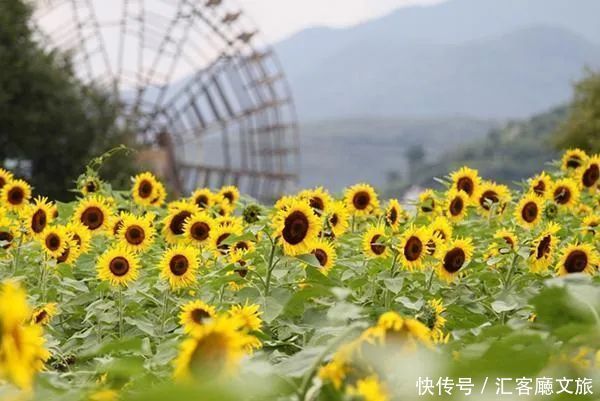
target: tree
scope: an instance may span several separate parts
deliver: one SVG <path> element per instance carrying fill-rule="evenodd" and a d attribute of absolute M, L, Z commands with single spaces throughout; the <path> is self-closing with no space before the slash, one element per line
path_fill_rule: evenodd
<path fill-rule="evenodd" d="M 566 148 L 577 147 L 585 150 L 591 153 L 596 153 L 600 152 L 600 72 L 596 72 L 588 71 L 587 76 L 575 85 L 574 92 L 574 98 L 569 108 L 568 117 L 558 130 L 556 137 L 556 144 L 561 148 Z"/>
<path fill-rule="evenodd" d="M 67 55 L 56 52 L 45 51 L 34 39 L 30 25 L 31 7 L 21 0 L 0 1 L 0 165 L 9 159 L 27 163 L 31 168 L 27 177 L 34 187 L 35 192 L 62 200 L 72 197 L 66 189 L 74 187 L 74 181 L 91 158 L 122 143 L 129 145 L 131 135 L 117 123 L 120 111 L 118 103 L 106 93 L 90 85 L 85 85 L 76 78 Z M 103 175 L 108 179 L 121 178 L 131 172 L 130 160 L 122 159 L 111 160 L 110 169 Z"/>

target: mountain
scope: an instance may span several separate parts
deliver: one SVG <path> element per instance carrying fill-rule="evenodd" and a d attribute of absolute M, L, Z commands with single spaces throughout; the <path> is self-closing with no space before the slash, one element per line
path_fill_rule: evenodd
<path fill-rule="evenodd" d="M 481 141 L 491 129 L 496 128 L 498 124 L 490 121 L 454 117 L 444 118 L 419 119 L 415 118 L 393 119 L 380 118 L 374 119 L 365 118 L 361 119 L 335 120 L 301 124 L 301 162 L 300 187 L 311 187 L 322 185 L 333 191 L 338 191 L 344 187 L 363 180 L 379 187 L 386 185 L 390 175 L 403 175 L 408 169 L 406 158 L 406 152 L 415 148 L 424 150 L 424 162 L 432 163 L 439 158 L 447 151 L 457 151 L 469 143 Z"/>
<path fill-rule="evenodd" d="M 301 121 L 338 118 L 461 115 L 483 118 L 521 118 L 541 111 L 569 99 L 571 83 L 582 75 L 585 66 L 600 67 L 600 27 L 595 16 L 600 15 L 600 0 L 579 0 L 575 3 L 569 0 L 452 0 L 435 6 L 402 8 L 387 16 L 356 26 L 343 29 L 313 28 L 303 31 L 276 45 L 276 49 L 292 86 Z"/>

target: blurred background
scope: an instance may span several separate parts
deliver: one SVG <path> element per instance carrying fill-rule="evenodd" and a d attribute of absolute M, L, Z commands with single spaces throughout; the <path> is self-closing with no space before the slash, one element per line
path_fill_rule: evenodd
<path fill-rule="evenodd" d="M 264 76 L 242 83 L 236 93 L 246 91 L 255 99 L 264 90 L 274 96 L 248 109 L 242 105 L 228 116 L 214 112 L 214 123 L 179 127 L 175 116 L 155 99 L 143 117 L 138 110 L 125 112 L 135 124 L 122 124 L 124 99 L 133 98 L 134 89 L 117 88 L 122 96 L 117 98 L 100 83 L 108 74 L 103 71 L 82 79 L 83 61 L 72 61 L 77 52 L 66 46 L 47 46 L 35 33 L 49 27 L 35 11 L 61 1 L 0 0 L 0 163 L 30 178 L 39 192 L 60 198 L 68 198 L 68 189 L 90 158 L 120 143 L 143 148 L 160 146 L 160 132 L 176 132 L 174 148 L 178 191 L 187 191 L 197 186 L 242 182 L 247 175 L 264 181 L 249 183 L 247 191 L 258 197 L 300 187 L 323 186 L 335 192 L 357 181 L 371 182 L 387 196 L 403 197 L 414 189 L 436 185 L 433 180 L 464 164 L 478 168 L 483 176 L 510 184 L 534 173 L 540 165 L 555 158 L 560 148 L 579 147 L 591 152 L 600 151 L 600 32 L 598 0 L 353 0 L 241 0 L 236 2 L 202 1 L 193 14 L 217 18 L 218 24 L 234 27 L 237 11 L 246 18 L 240 28 L 207 60 L 155 85 L 157 89 L 191 87 L 197 76 L 219 77 L 211 68 L 226 59 L 240 65 L 267 55 L 276 61 L 271 71 L 260 63 Z M 141 158 L 118 157 L 102 174 L 120 184 L 144 162 L 170 158 L 168 154 L 147 153 Z M 244 139 L 266 130 L 272 138 L 248 156 L 244 152 Z M 117 17 L 122 12 L 106 2 L 99 2 L 96 11 Z M 199 108 L 194 99 L 210 96 L 201 92 L 185 96 L 186 109 Z M 194 44 L 201 49 L 207 48 L 219 30 L 213 27 L 212 34 Z M 73 22 L 73 17 L 59 13 L 50 21 L 57 25 Z M 223 145 L 224 133 L 239 132 L 239 139 Z M 269 180 L 285 181 L 285 185 L 266 186 Z M 77 41 L 97 45 L 83 34 Z M 171 53 L 186 55 L 185 48 L 175 48 Z M 193 163 L 193 174 L 181 173 Z M 159 57 L 176 57 L 165 50 Z M 108 39 L 104 44 L 109 48 L 117 46 Z M 85 32 L 74 23 L 73 32 Z M 215 130 L 214 142 L 206 139 Z M 199 166 L 210 159 L 210 168 Z M 252 41 L 260 33 L 261 44 Z M 251 160 L 260 156 L 255 168 Z M 211 181 L 216 171 L 220 179 Z"/>

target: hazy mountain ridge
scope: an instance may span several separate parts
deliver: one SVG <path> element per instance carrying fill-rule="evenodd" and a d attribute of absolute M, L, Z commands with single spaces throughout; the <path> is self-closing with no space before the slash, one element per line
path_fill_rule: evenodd
<path fill-rule="evenodd" d="M 542 111 L 570 98 L 570 83 L 582 76 L 584 66 L 600 66 L 600 26 L 592 15 L 600 15 L 600 1 L 578 0 L 576 8 L 568 0 L 505 0 L 454 0 L 436 6 L 403 8 L 385 17 L 346 29 L 313 28 L 296 34 L 276 47 L 292 86 L 301 119 L 352 118 L 362 116 L 433 116 L 458 114 L 492 118 L 523 117 Z"/>

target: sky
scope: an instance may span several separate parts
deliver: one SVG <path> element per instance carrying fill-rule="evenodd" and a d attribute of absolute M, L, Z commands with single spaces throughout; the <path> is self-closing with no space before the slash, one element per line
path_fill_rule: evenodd
<path fill-rule="evenodd" d="M 322 26 L 341 27 L 353 25 L 387 14 L 396 9 L 403 6 L 428 5 L 439 3 L 445 0 L 237 0 L 243 9 L 259 27 L 266 38 L 272 42 L 278 41 L 290 35 L 303 29 L 318 25 Z"/>

